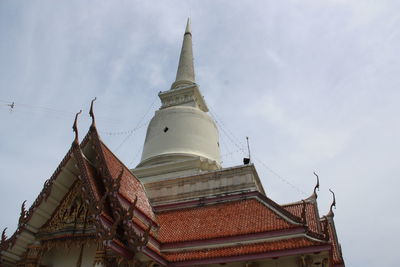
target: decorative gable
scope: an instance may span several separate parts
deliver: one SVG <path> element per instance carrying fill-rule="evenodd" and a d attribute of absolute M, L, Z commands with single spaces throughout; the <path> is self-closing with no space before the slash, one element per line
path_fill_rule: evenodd
<path fill-rule="evenodd" d="M 82 234 L 83 232 L 87 232 L 88 228 L 92 228 L 90 221 L 90 217 L 88 215 L 88 206 L 85 202 L 81 191 L 82 185 L 82 181 L 77 181 L 73 186 L 49 221 L 40 229 L 38 235 L 39 239 L 45 240 L 52 239 L 56 238 L 61 235 L 64 236 L 72 236 L 76 234 Z"/>

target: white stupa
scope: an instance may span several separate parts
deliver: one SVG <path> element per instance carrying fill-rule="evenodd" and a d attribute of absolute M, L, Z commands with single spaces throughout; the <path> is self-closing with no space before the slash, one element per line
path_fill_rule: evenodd
<path fill-rule="evenodd" d="M 141 161 L 133 172 L 139 177 L 147 182 L 155 180 L 176 177 L 184 175 L 196 174 L 201 172 L 220 169 L 221 161 L 219 143 L 219 135 L 217 127 L 214 121 L 208 113 L 208 108 L 195 81 L 195 76 L 193 60 L 192 41 L 192 36 L 190 24 L 190 19 L 188 19 L 184 36 L 175 83 L 174 81 L 170 90 L 158 93 L 162 103 L 160 110 L 157 110 L 148 127 L 143 150 Z"/>

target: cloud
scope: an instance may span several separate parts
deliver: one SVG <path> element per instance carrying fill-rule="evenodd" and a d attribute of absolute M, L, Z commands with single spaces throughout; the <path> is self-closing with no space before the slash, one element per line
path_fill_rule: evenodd
<path fill-rule="evenodd" d="M 301 192 L 311 192 L 315 181 L 312 171 L 316 170 L 321 176 L 320 209 L 326 212 L 331 200 L 327 189 L 333 187 L 338 197 L 336 224 L 348 266 L 395 266 L 397 226 L 400 217 L 393 211 L 397 210 L 399 178 L 400 127 L 398 121 L 400 110 L 399 71 L 400 21 L 398 1 L 253 1 L 246 3 L 239 1 L 122 1 L 61 1 L 56 4 L 51 1 L 34 2 L 10 1 L 0 3 L 0 101 L 16 101 L 16 109 L 10 113 L 4 102 L 0 109 L 0 196 L 2 217 L 0 227 L 15 228 L 21 203 L 25 198 L 31 204 L 68 149 L 73 137 L 71 127 L 75 111 L 85 110 L 78 127 L 83 134 L 91 124 L 87 114 L 91 98 L 97 95 L 96 112 L 103 140 L 109 145 L 126 164 L 134 166 L 139 160 L 146 127 L 142 127 L 124 142 L 126 135 L 109 134 L 133 129 L 141 121 L 147 122 L 159 105 L 158 92 L 169 88 L 175 77 L 185 21 L 188 15 L 192 16 L 196 78 L 211 110 L 218 118 L 225 166 L 241 164 L 245 137 L 249 135 L 253 155 L 257 158 L 256 166 L 269 196 L 280 202 L 290 202 L 306 196 Z M 265 164 L 295 187 L 290 186 L 266 168 Z M 383 262 L 374 255 L 387 254 Z M 368 241 L 354 245 L 354 240 Z M 378 247 L 369 244 L 381 244 L 386 243 Z M 376 229 L 391 229 L 383 232 Z"/>

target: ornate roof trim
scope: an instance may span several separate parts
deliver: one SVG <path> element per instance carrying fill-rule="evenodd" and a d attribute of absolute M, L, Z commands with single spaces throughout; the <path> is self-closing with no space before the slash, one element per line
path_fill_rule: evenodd
<path fill-rule="evenodd" d="M 93 110 L 93 105 L 95 100 L 96 102 L 97 98 L 95 97 L 91 102 L 89 114 L 92 119 L 92 122 L 91 127 L 96 127 L 95 120 L 95 116 Z"/>
<path fill-rule="evenodd" d="M 72 127 L 74 134 L 75 132 L 75 137 L 73 143 L 73 145 L 79 146 L 78 131 L 77 123 L 78 117 L 82 112 L 82 110 L 81 110 L 77 113 L 76 113 L 74 122 Z"/>
<path fill-rule="evenodd" d="M 333 207 L 335 207 L 336 210 L 336 202 L 335 193 L 330 189 L 328 190 L 332 193 L 333 197 L 332 202 L 330 206 L 329 213 L 326 215 L 329 217 L 334 217 Z"/>
<path fill-rule="evenodd" d="M 98 158 L 101 162 L 101 167 L 99 170 L 103 176 L 112 179 L 111 171 L 109 170 L 107 162 L 103 148 L 107 149 L 110 154 L 115 158 L 124 170 L 127 173 L 137 179 L 130 171 L 112 152 L 101 140 L 96 128 L 97 127 L 91 127 L 87 135 L 82 142 L 81 147 L 84 148 L 91 140 L 93 147 L 97 154 Z M 140 213 L 151 222 L 153 226 L 158 226 L 154 213 L 150 216 L 140 209 L 140 207 L 136 207 L 136 211 Z M 131 201 L 125 196 L 119 192 L 119 193 L 123 199 L 130 203 Z M 141 185 L 143 192 L 144 190 L 143 185 L 137 180 Z"/>

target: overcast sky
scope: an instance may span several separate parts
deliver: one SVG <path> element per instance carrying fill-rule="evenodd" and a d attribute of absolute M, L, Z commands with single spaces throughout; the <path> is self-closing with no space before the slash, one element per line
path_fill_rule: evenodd
<path fill-rule="evenodd" d="M 252 156 L 268 196 L 279 203 L 296 201 L 311 195 L 315 183 L 314 170 L 320 175 L 321 185 L 318 201 L 321 216 L 327 213 L 331 200 L 330 187 L 336 192 L 337 202 L 335 221 L 347 266 L 398 266 L 399 212 L 400 104 L 400 1 L 394 1 L 157 1 L 0 1 L 0 228 L 8 227 L 8 236 L 16 229 L 21 203 L 26 199 L 29 207 L 68 150 L 73 139 L 72 126 L 74 114 L 82 108 L 84 112 L 79 122 L 80 138 L 87 132 L 90 122 L 87 114 L 91 98 L 98 97 L 95 108 L 98 128 L 104 141 L 128 167 L 134 167 L 139 162 L 147 124 L 160 104 L 157 92 L 168 90 L 175 77 L 180 49 L 187 17 L 191 15 L 194 47 L 196 79 L 219 127 L 224 167 L 239 165 L 242 160 L 245 137 L 249 135 Z M 6 105 L 15 102 L 13 111 Z"/>

